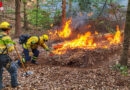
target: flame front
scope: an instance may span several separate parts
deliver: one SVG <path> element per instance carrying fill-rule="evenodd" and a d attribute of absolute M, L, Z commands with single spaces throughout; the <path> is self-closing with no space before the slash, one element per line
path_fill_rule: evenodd
<path fill-rule="evenodd" d="M 87 32 L 84 34 L 79 34 L 78 33 L 77 38 L 74 39 L 69 41 L 65 41 L 57 45 L 56 45 L 52 48 L 56 49 L 52 51 L 53 53 L 61 55 L 62 54 L 66 53 L 68 49 L 73 49 L 77 48 L 88 49 L 103 48 L 108 48 L 111 46 L 109 45 L 115 44 L 115 45 L 120 43 L 121 41 L 121 33 L 119 29 L 119 26 L 117 26 L 117 31 L 115 35 L 111 34 L 107 35 L 104 35 L 105 40 L 100 40 L 99 42 L 93 41 L 98 39 L 99 38 L 94 36 L 99 36 L 99 33 L 95 31 L 95 32 L 93 35 L 91 32 Z M 59 37 L 66 38 L 70 36 L 72 32 L 71 33 L 71 28 L 69 26 L 71 22 L 71 19 L 69 19 L 66 23 L 65 27 L 64 27 L 63 31 L 57 31 L 53 34 L 52 32 L 53 35 L 58 34 Z M 91 25 L 86 26 L 89 27 L 91 27 Z"/>
<path fill-rule="evenodd" d="M 59 47 L 56 48 L 59 48 L 55 50 L 52 52 L 58 54 L 62 54 L 66 53 L 66 50 L 70 48 L 71 49 L 77 48 L 81 48 L 88 49 L 86 48 L 92 49 L 96 48 L 96 43 L 93 42 L 93 37 L 91 37 L 91 32 L 88 32 L 83 35 L 81 35 L 79 34 L 76 39 L 70 41 L 66 41 L 62 43 L 61 43 Z M 90 37 L 92 38 L 89 38 Z"/>
<path fill-rule="evenodd" d="M 70 27 L 71 21 L 71 19 L 68 19 L 67 22 L 66 22 L 64 27 L 63 30 L 55 30 L 55 32 L 54 33 L 50 32 L 49 33 L 51 37 L 52 41 L 53 40 L 58 37 L 59 38 L 66 38 L 70 36 L 72 32 Z"/>
<path fill-rule="evenodd" d="M 119 44 L 121 41 L 121 33 L 119 29 L 119 26 L 115 27 L 117 28 L 117 31 L 114 37 L 115 38 L 109 37 L 108 36 L 108 40 L 110 41 L 110 44 Z"/>
<path fill-rule="evenodd" d="M 71 30 L 69 26 L 71 22 L 71 19 L 69 19 L 66 23 L 64 27 L 63 31 L 58 32 L 59 37 L 66 38 L 70 36 L 71 32 Z"/>

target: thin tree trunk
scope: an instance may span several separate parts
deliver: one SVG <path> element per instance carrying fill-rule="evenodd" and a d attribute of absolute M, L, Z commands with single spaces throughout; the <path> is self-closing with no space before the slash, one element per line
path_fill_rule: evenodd
<path fill-rule="evenodd" d="M 65 24 L 66 11 L 66 0 L 62 0 L 62 26 L 66 25 Z"/>
<path fill-rule="evenodd" d="M 36 17 L 36 31 L 38 28 L 38 14 L 39 4 L 39 0 L 37 0 L 37 4 Z"/>
<path fill-rule="evenodd" d="M 28 29 L 27 16 L 26 9 L 27 1 L 25 1 L 23 2 L 24 6 L 24 29 L 27 30 Z"/>
<path fill-rule="evenodd" d="M 106 0 L 101 11 L 98 16 L 99 18 L 101 16 L 103 12 L 108 0 Z"/>
<path fill-rule="evenodd" d="M 54 4 L 54 0 L 52 0 L 52 6 Z"/>
<path fill-rule="evenodd" d="M 15 29 L 15 33 L 16 37 L 19 37 L 21 33 L 21 21 L 20 10 L 21 0 L 15 0 L 16 11 L 15 16 L 16 14 L 15 18 L 16 16 Z"/>
<path fill-rule="evenodd" d="M 69 0 L 69 13 L 71 17 L 72 9 L 72 0 Z"/>
<path fill-rule="evenodd" d="M 128 52 L 129 48 L 130 36 L 130 0 L 128 2 L 128 6 L 126 18 L 126 22 L 125 27 L 124 36 L 123 49 L 120 60 L 120 64 L 123 65 L 125 65 L 125 67 L 128 63 Z"/>

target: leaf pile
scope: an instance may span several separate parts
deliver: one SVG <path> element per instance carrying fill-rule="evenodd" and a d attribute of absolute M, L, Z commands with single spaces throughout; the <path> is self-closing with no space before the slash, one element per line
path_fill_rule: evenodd
<path fill-rule="evenodd" d="M 97 64 L 99 64 L 106 61 L 109 61 L 109 59 L 118 54 L 119 52 L 120 54 L 121 46 L 114 46 L 114 44 L 111 48 L 105 49 L 98 48 L 98 49 L 91 50 L 79 49 L 68 50 L 66 51 L 68 52 L 63 55 L 55 55 L 51 57 L 49 57 L 49 59 L 47 63 L 49 63 L 55 65 L 71 66 L 74 67 L 86 67 L 93 66 Z"/>

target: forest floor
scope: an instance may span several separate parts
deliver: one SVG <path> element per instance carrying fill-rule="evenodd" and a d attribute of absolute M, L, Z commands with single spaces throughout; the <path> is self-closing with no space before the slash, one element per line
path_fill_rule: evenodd
<path fill-rule="evenodd" d="M 2 90 L 130 90 L 130 69 L 128 69 L 128 75 L 126 76 L 122 75 L 120 71 L 113 70 L 112 67 L 117 63 L 120 58 L 120 53 L 121 55 L 120 48 L 120 47 L 113 51 L 109 56 L 109 52 L 106 51 L 102 56 L 104 55 L 103 59 L 101 61 L 93 62 L 95 63 L 91 66 L 83 67 L 79 65 L 75 66 L 66 64 L 65 65 L 61 65 L 61 63 L 66 63 L 64 58 L 58 59 L 58 63 L 57 65 L 57 60 L 54 60 L 53 56 L 48 56 L 48 54 L 42 49 L 41 48 L 39 49 L 40 53 L 38 60 L 38 61 L 40 64 L 39 65 L 35 65 L 31 64 L 30 63 L 26 64 L 27 71 L 31 71 L 34 73 L 27 77 L 23 77 L 24 69 L 22 68 L 18 68 L 18 81 L 20 85 L 20 86 L 15 88 L 11 88 L 10 81 L 10 77 L 9 73 L 5 70 L 4 69 L 3 78 L 3 83 L 6 87 Z M 35 31 L 30 31 L 31 34 L 40 35 L 44 34 L 42 33 L 44 32 L 33 30 Z M 17 60 L 16 56 L 17 58 L 16 52 L 12 52 L 14 53 L 10 56 L 13 60 Z M 100 50 L 98 53 L 95 51 L 90 51 L 90 52 L 95 54 L 96 53 L 98 57 L 93 58 L 95 59 L 97 58 L 99 59 L 101 52 L 100 54 Z M 8 21 L 15 26 L 14 20 L 4 19 L 2 20 Z M 17 47 L 20 53 L 22 52 L 22 48 L 17 43 Z M 89 54 L 90 56 L 90 53 L 86 51 L 85 52 L 81 50 L 81 54 Z M 82 62 L 83 57 L 79 57 L 81 59 L 75 59 L 77 57 L 71 57 L 73 58 L 76 60 L 81 60 Z M 12 36 L 13 36 L 15 31 L 13 29 L 11 37 Z M 130 49 L 129 51 L 129 63 L 130 61 Z M 18 42 L 18 39 L 15 39 L 13 40 Z M 79 56 L 80 53 L 76 53 L 77 56 Z M 29 31 L 25 31 L 22 33 L 26 33 Z M 8 5 L 15 6 L 11 4 L 10 4 L 6 4 Z M 99 30 L 103 30 L 101 29 L 99 28 Z M 102 26 L 98 26 L 101 27 L 102 29 Z M 67 59 L 69 59 L 68 56 Z M 115 55 L 114 53 L 115 51 Z"/>
<path fill-rule="evenodd" d="M 55 56 L 48 56 L 44 49 L 41 48 L 39 49 L 40 53 L 38 60 L 38 62 L 41 64 L 37 65 L 27 64 L 26 67 L 28 71 L 32 71 L 34 73 L 27 77 L 23 77 L 24 69 L 22 68 L 18 68 L 18 81 L 20 85 L 20 86 L 14 89 L 15 88 L 11 88 L 10 83 L 10 77 L 9 73 L 5 70 L 3 76 L 3 82 L 6 87 L 2 90 L 130 90 L 130 68 L 128 71 L 128 75 L 126 76 L 122 75 L 120 71 L 113 70 L 112 67 L 117 63 L 120 58 L 121 50 L 120 46 L 118 47 L 117 45 L 118 48 L 114 50 L 115 49 L 105 50 L 99 50 L 99 52 L 95 51 L 90 51 L 78 50 L 71 52 L 70 53 L 71 58 L 69 58 L 69 54 L 67 58 L 66 59 L 63 55 L 60 59 L 58 58 L 52 58 Z M 87 62 L 87 57 L 92 54 L 91 53 L 93 54 L 94 58 L 97 62 L 93 62 L 95 63 L 91 66 L 89 66 L 85 67 L 84 60 Z M 33 30 L 35 31 L 30 31 L 30 34 L 33 35 L 42 35 L 43 33 L 43 31 L 37 31 Z M 76 60 L 76 65 L 73 65 L 73 63 L 64 62 L 66 60 L 64 59 L 71 60 Z M 15 51 L 11 56 L 11 57 L 13 60 L 17 60 L 17 56 Z M 17 44 L 18 49 L 21 54 L 22 51 L 22 47 Z M 83 65 L 77 65 L 78 61 Z M 14 39 L 16 38 L 12 39 L 17 42 L 18 42 L 18 39 Z M 82 55 L 80 54 L 84 54 L 85 55 L 85 59 Z M 14 31 L 13 31 L 11 36 L 14 35 Z M 129 57 L 129 63 L 130 61 L 130 55 Z M 129 56 L 130 54 L 130 49 L 129 51 Z M 89 59 L 91 62 L 91 57 Z M 22 32 L 25 33 L 26 33 L 26 31 Z M 101 59 L 101 55 L 103 56 Z M 97 56 L 99 57 L 94 57 Z"/>
<path fill-rule="evenodd" d="M 34 73 L 27 77 L 24 77 L 22 76 L 24 72 L 23 68 L 19 68 L 18 71 L 18 81 L 20 84 L 20 86 L 14 89 L 14 88 L 12 89 L 10 85 L 10 76 L 6 69 L 3 75 L 3 82 L 6 87 L 6 88 L 2 90 L 130 90 L 130 68 L 128 71 L 128 75 L 126 76 L 122 75 L 120 71 L 117 71 L 112 69 L 113 65 L 117 63 L 120 57 L 120 54 L 116 54 L 115 56 L 109 56 L 109 60 L 105 60 L 100 64 L 99 65 L 97 61 L 96 63 L 98 64 L 95 64 L 89 67 L 73 67 L 65 65 L 60 65 L 48 63 L 49 57 L 46 52 L 42 49 L 38 49 L 40 50 L 40 54 L 38 59 L 39 65 L 34 65 L 29 63 L 27 64 L 26 65 L 27 70 L 32 72 Z M 19 52 L 22 52 L 22 48 L 17 45 Z M 14 53 L 12 58 L 14 58 L 16 57 L 16 53 Z M 129 60 L 130 62 L 130 58 L 129 56 Z M 18 39 L 14 40 L 17 41 Z M 49 62 L 51 62 L 50 60 Z"/>

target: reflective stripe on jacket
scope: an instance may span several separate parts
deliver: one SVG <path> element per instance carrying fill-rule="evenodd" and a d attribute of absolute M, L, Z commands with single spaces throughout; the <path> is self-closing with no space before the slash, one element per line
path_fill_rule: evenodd
<path fill-rule="evenodd" d="M 14 50 L 14 43 L 11 39 L 6 33 L 2 32 L 0 32 L 0 36 L 3 38 L 0 38 L 0 54 L 8 54 L 6 53 L 10 52 Z M 3 53 L 3 51 L 4 51 L 4 52 Z"/>
<path fill-rule="evenodd" d="M 39 39 L 37 36 L 33 36 L 31 37 L 27 40 L 26 44 L 23 44 L 23 48 L 27 49 L 32 48 L 33 49 L 38 48 L 38 44 L 39 45 L 45 49 L 49 49 L 47 45 L 46 47 L 45 41 L 44 43 L 43 37 L 39 37 Z"/>

